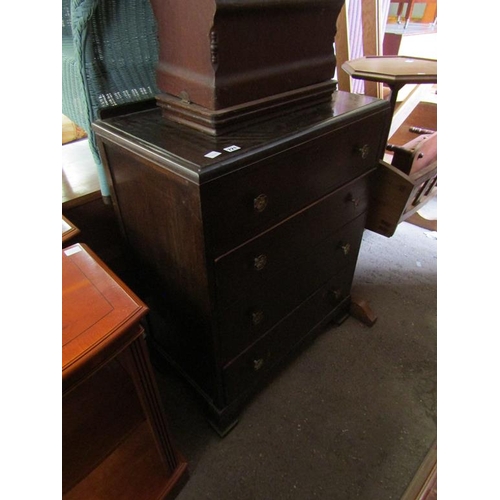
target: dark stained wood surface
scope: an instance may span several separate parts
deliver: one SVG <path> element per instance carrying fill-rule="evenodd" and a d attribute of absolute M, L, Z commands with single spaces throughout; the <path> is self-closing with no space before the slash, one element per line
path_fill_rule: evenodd
<path fill-rule="evenodd" d="M 359 237 L 364 227 L 366 217 L 362 215 L 310 248 L 309 251 L 286 266 L 279 263 L 269 264 L 269 274 L 259 275 L 259 279 L 252 282 L 243 278 L 235 281 L 234 276 L 238 275 L 238 271 L 232 272 L 233 284 L 224 284 L 240 300 L 221 310 L 220 321 L 221 355 L 223 360 L 227 363 L 274 326 L 291 311 L 298 307 L 312 292 L 322 287 L 328 277 L 337 275 L 347 268 L 352 272 L 357 259 L 361 241 Z M 227 293 L 225 287 L 221 284 L 222 293 Z M 346 298 L 349 294 L 344 294 L 341 298 Z M 307 235 L 303 236 L 307 242 Z"/>
<path fill-rule="evenodd" d="M 292 113 L 215 137 L 170 122 L 155 108 L 99 120 L 94 126 L 112 190 L 113 203 L 125 239 L 141 264 L 141 274 L 148 276 L 152 347 L 162 358 L 175 366 L 201 394 L 215 427 L 224 435 L 250 395 L 305 338 L 318 333 L 327 321 L 344 319 L 349 308 L 350 286 L 362 235 L 368 203 L 369 177 L 383 155 L 390 118 L 390 105 L 386 101 L 336 91 L 330 104 Z M 272 352 L 265 368 L 249 369 L 246 356 Z"/>
<path fill-rule="evenodd" d="M 253 164 L 251 169 L 242 169 L 202 186 L 203 210 L 209 216 L 211 221 L 209 230 L 213 252 L 217 256 L 233 248 L 257 233 L 279 222 L 291 213 L 295 213 L 353 179 L 364 174 L 375 166 L 383 145 L 379 135 L 372 132 L 382 129 L 385 115 L 380 109 L 375 113 L 365 115 L 348 123 L 340 123 L 311 140 L 305 140 L 280 152 L 275 153 Z M 254 207 L 256 196 L 265 195 L 267 199 L 267 207 L 261 212 L 257 213 Z"/>
<path fill-rule="evenodd" d="M 302 143 L 370 115 L 379 113 L 383 115 L 390 114 L 389 105 L 385 102 L 368 96 L 351 94 L 341 91 L 334 93 L 333 100 L 327 105 L 290 114 L 217 137 L 213 137 L 179 125 L 162 117 L 160 110 L 154 107 L 142 111 L 95 122 L 93 128 L 102 139 L 108 139 L 107 143 L 119 143 L 120 147 L 154 163 L 156 169 L 166 169 L 179 176 L 197 184 L 202 184 L 232 172 L 251 161 L 252 163 L 276 153 L 284 151 Z M 364 127 L 356 127 L 356 133 L 364 132 Z M 378 146 L 385 148 L 385 143 L 380 142 L 374 149 Z M 214 156 L 206 156 L 212 153 L 220 153 Z"/>
<path fill-rule="evenodd" d="M 158 25 L 159 51 L 159 62 L 157 72 L 158 86 L 162 92 L 210 110 L 218 110 L 314 84 L 329 81 L 333 78 L 336 64 L 333 47 L 337 17 L 343 4 L 343 0 L 287 0 L 259 2 L 252 0 L 229 1 L 211 0 L 168 0 L 153 0 L 152 5 Z"/>

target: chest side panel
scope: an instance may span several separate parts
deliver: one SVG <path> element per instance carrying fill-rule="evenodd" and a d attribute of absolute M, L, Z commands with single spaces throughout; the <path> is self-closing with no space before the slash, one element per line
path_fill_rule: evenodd
<path fill-rule="evenodd" d="M 189 372 L 201 389 L 213 397 L 215 384 L 214 348 L 211 323 L 211 296 L 205 258 L 205 245 L 199 198 L 199 190 L 197 185 L 152 162 L 112 144 L 104 144 L 106 160 L 112 181 L 114 201 L 116 205 L 123 233 L 132 251 L 141 263 L 141 268 L 136 271 L 143 274 L 154 304 L 151 311 L 152 333 L 155 342 L 184 371 Z"/>

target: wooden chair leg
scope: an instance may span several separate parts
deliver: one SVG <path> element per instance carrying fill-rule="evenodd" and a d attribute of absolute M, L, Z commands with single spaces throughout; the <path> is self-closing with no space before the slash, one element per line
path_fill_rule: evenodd
<path fill-rule="evenodd" d="M 437 231 L 437 219 L 428 219 L 422 216 L 419 212 L 416 212 L 409 217 L 405 221 L 417 226 L 433 231 Z"/>

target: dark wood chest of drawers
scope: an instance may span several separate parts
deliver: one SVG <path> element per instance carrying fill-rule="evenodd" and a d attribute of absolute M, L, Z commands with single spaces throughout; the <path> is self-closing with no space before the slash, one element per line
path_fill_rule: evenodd
<path fill-rule="evenodd" d="M 370 178 L 384 150 L 390 111 L 387 101 L 335 91 L 332 103 L 290 114 L 214 138 L 167 121 L 157 107 L 96 122 L 95 129 L 112 189 L 112 196 L 124 236 L 143 265 L 144 272 L 155 276 L 158 292 L 150 309 L 153 323 L 150 337 L 156 352 L 176 366 L 201 393 L 211 412 L 211 420 L 221 433 L 231 425 L 246 400 L 288 355 L 327 323 L 346 316 L 350 303 L 350 290 L 368 207 Z"/>

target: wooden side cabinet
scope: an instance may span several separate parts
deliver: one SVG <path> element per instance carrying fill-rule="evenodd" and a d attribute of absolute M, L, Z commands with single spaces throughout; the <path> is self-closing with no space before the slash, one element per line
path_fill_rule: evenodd
<path fill-rule="evenodd" d="M 81 244 L 76 244 L 63 249 L 62 255 L 62 478 L 63 499 L 155 499 L 174 498 L 187 478 L 187 465 L 172 443 L 149 359 L 141 321 L 148 312 L 147 308 L 99 259 L 89 248 Z"/>

